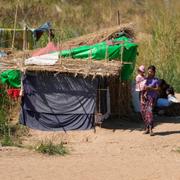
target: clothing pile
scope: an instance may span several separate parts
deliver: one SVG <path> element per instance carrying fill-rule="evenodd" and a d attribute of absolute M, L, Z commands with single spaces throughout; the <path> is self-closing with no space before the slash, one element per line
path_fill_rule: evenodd
<path fill-rule="evenodd" d="M 11 98 L 16 100 L 20 95 L 21 81 L 21 74 L 19 70 L 7 70 L 3 72 L 0 75 L 0 79 L 2 84 L 6 84 L 8 87 L 7 91 L 7 95 Z"/>

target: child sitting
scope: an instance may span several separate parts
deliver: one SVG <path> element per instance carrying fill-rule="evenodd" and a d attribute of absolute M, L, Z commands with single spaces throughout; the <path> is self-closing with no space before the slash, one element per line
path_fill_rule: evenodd
<path fill-rule="evenodd" d="M 166 97 L 168 98 L 158 98 L 156 106 L 159 107 L 167 107 L 171 105 L 173 103 L 178 103 L 179 102 L 175 96 L 174 94 L 174 90 L 173 87 L 169 86 L 166 90 L 165 93 L 166 91 Z"/>
<path fill-rule="evenodd" d="M 170 104 L 174 103 L 178 103 L 179 102 L 175 96 L 174 93 L 174 91 L 173 87 L 169 87 L 166 91 L 168 98 L 168 100 Z"/>

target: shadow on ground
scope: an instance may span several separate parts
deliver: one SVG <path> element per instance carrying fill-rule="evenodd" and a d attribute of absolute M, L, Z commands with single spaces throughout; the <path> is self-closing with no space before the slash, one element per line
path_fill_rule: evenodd
<path fill-rule="evenodd" d="M 154 120 L 155 124 L 155 125 L 159 125 L 165 123 L 169 123 L 180 124 L 180 116 L 155 116 Z"/>
<path fill-rule="evenodd" d="M 154 135 L 157 136 L 165 136 L 175 134 L 180 134 L 180 131 L 167 131 L 163 132 L 155 132 Z"/>
<path fill-rule="evenodd" d="M 137 130 L 142 131 L 144 127 L 143 122 L 140 118 L 139 115 L 135 114 L 135 115 L 127 117 L 112 117 L 102 122 L 104 123 L 101 124 L 101 128 L 110 129 L 112 129 L 114 131 L 120 129 L 124 130 L 128 130 L 132 131 Z"/>
<path fill-rule="evenodd" d="M 140 115 L 135 114 L 132 116 L 120 118 L 112 118 L 112 117 L 106 120 L 101 124 L 101 128 L 110 129 L 114 131 L 118 130 L 118 129 L 134 131 L 135 130 L 142 131 L 144 129 L 144 125 L 143 120 L 138 116 Z M 177 116 L 172 117 L 168 116 L 159 116 L 155 115 L 154 120 L 155 126 L 157 126 L 163 123 L 172 123 L 177 124 L 175 123 L 180 123 L 180 116 L 175 117 Z M 180 133 L 180 131 L 170 131 L 172 132 L 167 132 L 157 133 L 154 135 L 159 135 L 164 136 L 162 135 L 176 134 Z"/>

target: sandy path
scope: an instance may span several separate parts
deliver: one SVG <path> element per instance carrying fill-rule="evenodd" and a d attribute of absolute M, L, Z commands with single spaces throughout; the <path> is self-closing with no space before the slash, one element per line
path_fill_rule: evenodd
<path fill-rule="evenodd" d="M 140 124 L 135 124 L 121 123 L 121 128 L 114 131 L 101 128 L 97 128 L 97 132 L 90 131 L 80 132 L 69 132 L 68 134 L 60 133 L 46 133 L 32 130 L 31 132 L 32 136 L 28 139 L 28 143 L 37 141 L 42 138 L 42 139 L 46 138 L 55 139 L 55 141 L 66 140 L 70 149 L 71 154 L 64 157 L 57 156 L 53 157 L 42 155 L 28 150 L 15 148 L 1 148 L 0 157 L 0 179 L 7 180 L 22 180 L 26 179 L 43 180 L 50 179 L 54 180 L 58 179 L 65 180 L 77 180 L 81 179 L 92 180 L 118 180 L 116 179 L 129 180 L 133 179 L 142 180 L 150 179 L 167 180 L 180 180 L 180 153 L 173 151 L 178 147 L 180 147 L 180 118 L 167 120 L 160 124 L 155 128 L 156 136 L 152 137 L 148 135 L 143 135 L 139 128 L 137 128 Z"/>
<path fill-rule="evenodd" d="M 96 133 L 92 130 L 88 131 L 74 132 L 63 133 L 63 132 L 50 133 L 31 130 L 31 136 L 23 143 L 33 144 L 42 139 L 51 139 L 56 142 L 66 141 L 71 153 L 65 157 L 53 156 L 54 157 L 39 154 L 35 152 L 24 149 L 14 148 L 0 148 L 0 180 L 50 180 L 100 180 L 157 180 L 180 180 L 180 153 L 175 151 L 180 145 L 180 117 L 172 118 L 165 118 L 163 117 L 156 120 L 155 135 L 154 137 L 142 134 L 142 124 L 129 122 L 118 121 L 116 125 L 117 129 L 112 129 L 96 128 Z"/>

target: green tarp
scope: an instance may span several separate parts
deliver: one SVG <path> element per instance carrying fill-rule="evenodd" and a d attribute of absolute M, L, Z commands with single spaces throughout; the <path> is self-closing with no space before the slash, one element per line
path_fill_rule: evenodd
<path fill-rule="evenodd" d="M 5 70 L 7 71 L 2 72 L 0 76 L 1 80 L 1 81 L 4 85 L 6 83 L 12 87 L 16 88 L 20 88 L 21 84 L 21 72 L 18 70 Z"/>
<path fill-rule="evenodd" d="M 132 63 L 130 64 L 126 64 L 123 66 L 122 73 L 121 78 L 122 76 L 122 80 L 129 80 L 131 77 L 132 73 L 134 69 L 137 51 L 137 44 L 132 42 L 131 39 L 128 38 L 124 36 L 123 36 L 113 40 L 111 45 L 108 42 L 102 42 L 94 45 L 88 46 L 82 46 L 68 50 L 64 50 L 60 52 L 60 56 L 65 57 L 70 57 L 76 59 L 84 59 L 91 58 L 97 60 L 109 59 L 110 60 L 121 60 L 121 53 L 122 55 L 122 61 Z"/>
<path fill-rule="evenodd" d="M 124 64 L 122 69 L 122 73 L 121 76 L 122 80 L 128 80 L 130 79 L 135 66 L 135 63 L 137 51 L 137 44 L 132 42 L 131 39 L 128 38 L 124 36 L 115 39 L 112 41 L 112 45 L 108 45 L 107 42 L 103 42 L 90 46 L 82 46 L 68 50 L 64 50 L 60 52 L 61 56 L 81 59 L 86 59 L 90 57 L 93 59 L 98 60 L 108 59 L 111 60 L 121 60 L 121 54 L 123 54 L 122 59 L 123 62 L 128 62 L 131 64 Z M 2 83 L 6 83 L 12 87 L 19 88 L 21 85 L 20 81 L 21 77 L 21 75 L 20 71 L 16 70 L 8 70 L 3 72 L 2 72 L 0 76 Z"/>

